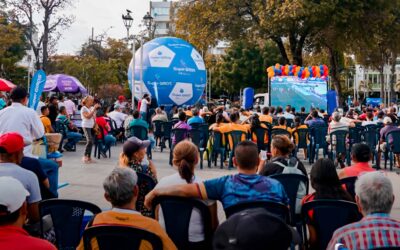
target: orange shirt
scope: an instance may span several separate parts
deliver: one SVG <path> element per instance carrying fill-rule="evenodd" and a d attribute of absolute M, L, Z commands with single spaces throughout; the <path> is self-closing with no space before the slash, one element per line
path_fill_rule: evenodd
<path fill-rule="evenodd" d="M 92 226 L 101 225 L 114 225 L 130 226 L 135 227 L 146 230 L 160 237 L 163 244 L 163 250 L 173 250 L 177 249 L 173 242 L 168 236 L 164 230 L 156 220 L 143 216 L 139 213 L 135 213 L 135 211 L 131 211 L 134 213 L 123 212 L 111 210 L 96 215 L 94 220 Z M 152 250 L 151 245 L 146 241 L 142 241 L 139 250 Z M 84 248 L 82 239 L 76 250 L 83 250 Z M 92 242 L 93 250 L 98 250 L 97 242 Z"/>
<path fill-rule="evenodd" d="M 43 124 L 45 131 L 45 133 L 52 133 L 52 128 L 50 119 L 46 116 L 42 115 L 40 118 Z"/>
<path fill-rule="evenodd" d="M 272 124 L 273 120 L 272 116 L 268 115 L 260 115 L 259 118 L 260 121 L 263 122 L 267 122 L 271 124 Z"/>
<path fill-rule="evenodd" d="M 367 172 L 371 172 L 376 171 L 375 169 L 370 166 L 368 162 L 360 162 L 348 167 L 345 168 L 341 171 L 344 171 L 346 177 L 357 177 L 362 173 Z"/>
<path fill-rule="evenodd" d="M 218 128 L 219 132 L 224 133 L 222 134 L 228 133 L 234 131 L 243 131 L 246 135 L 243 135 L 242 140 L 245 140 L 248 132 L 250 131 L 250 125 L 248 124 L 243 124 L 229 123 L 225 125 Z M 232 148 L 233 146 L 233 142 L 231 137 L 229 136 L 229 144 Z"/>

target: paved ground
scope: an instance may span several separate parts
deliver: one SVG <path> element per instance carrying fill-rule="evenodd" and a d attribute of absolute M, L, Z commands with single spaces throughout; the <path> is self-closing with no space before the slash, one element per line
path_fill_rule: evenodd
<path fill-rule="evenodd" d="M 91 202 L 104 209 L 110 208 L 110 206 L 103 197 L 103 192 L 102 183 L 104 179 L 118 163 L 118 156 L 122 149 L 121 143 L 112 148 L 111 158 L 103 159 L 96 159 L 97 163 L 93 164 L 85 165 L 81 161 L 84 149 L 84 145 L 77 145 L 77 152 L 64 152 L 63 166 L 60 170 L 60 182 L 68 182 L 70 185 L 59 190 L 60 198 L 77 199 Z M 153 152 L 153 160 L 158 172 L 158 179 L 175 173 L 174 169 L 168 165 L 169 150 L 162 152 Z M 386 172 L 394 186 L 396 198 L 392 215 L 400 220 L 400 178 L 399 174 L 392 172 Z M 218 168 L 212 168 L 210 169 L 206 167 L 204 170 L 197 169 L 195 173 L 204 180 L 234 173 L 234 170 L 222 170 Z M 220 203 L 219 205 L 218 213 L 220 220 L 224 220 L 225 217 Z M 307 170 L 310 171 L 310 166 L 306 163 Z"/>

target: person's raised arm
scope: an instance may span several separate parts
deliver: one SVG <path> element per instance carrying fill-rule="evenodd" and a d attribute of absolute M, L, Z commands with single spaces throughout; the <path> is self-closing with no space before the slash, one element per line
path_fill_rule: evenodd
<path fill-rule="evenodd" d="M 97 110 L 100 106 L 101 105 L 97 104 L 95 105 L 93 110 L 89 112 L 83 112 L 83 116 L 87 119 L 89 119 L 93 118 L 93 117 L 95 114 Z"/>

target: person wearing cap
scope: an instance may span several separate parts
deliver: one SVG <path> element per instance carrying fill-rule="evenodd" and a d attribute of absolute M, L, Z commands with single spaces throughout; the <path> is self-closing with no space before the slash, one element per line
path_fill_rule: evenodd
<path fill-rule="evenodd" d="M 371 151 L 370 147 L 366 144 L 362 143 L 358 143 L 354 145 L 353 144 L 351 151 L 351 155 L 352 161 L 354 165 L 345 168 L 339 171 L 338 175 L 340 179 L 346 178 L 349 177 L 356 177 L 363 173 L 368 172 L 372 172 L 376 170 L 370 166 L 369 162 L 371 159 Z"/>
<path fill-rule="evenodd" d="M 59 166 L 55 161 L 38 157 L 32 154 L 32 143 L 40 138 L 44 137 L 44 127 L 40 119 L 35 110 L 26 107 L 28 103 L 28 94 L 25 88 L 18 86 L 11 91 L 11 95 L 12 105 L 9 107 L 0 111 L 0 135 L 10 132 L 18 132 L 23 138 L 25 146 L 24 149 L 24 156 L 38 159 L 44 172 L 45 172 L 49 179 L 50 185 L 50 190 L 57 198 L 58 194 L 57 190 L 58 184 L 58 170 Z"/>
<path fill-rule="evenodd" d="M 15 178 L 7 176 L 1 176 L 0 179 L 0 249 L 36 250 L 54 250 L 57 248 L 45 240 L 40 239 L 29 236 L 27 232 L 23 229 L 29 210 L 26 200 L 31 194 L 25 189 L 23 184 Z"/>
<path fill-rule="evenodd" d="M 280 250 L 288 250 L 292 242 L 298 243 L 300 240 L 296 232 L 283 221 L 281 219 L 262 208 L 255 208 L 239 212 L 233 215 L 218 227 L 213 238 L 213 250 L 245 250 L 249 249 L 254 250 L 263 250 L 267 249 Z"/>
<path fill-rule="evenodd" d="M 123 107 L 126 107 L 127 105 L 126 99 L 125 96 L 121 95 L 119 96 L 118 96 L 117 100 L 114 104 L 116 105 L 117 104 Z"/>
<path fill-rule="evenodd" d="M 395 131 L 400 131 L 400 128 L 399 128 L 393 124 L 392 120 L 390 117 L 386 116 L 383 120 L 384 127 L 380 130 L 380 140 L 379 145 L 377 145 L 378 156 L 377 159 L 377 165 L 378 169 L 380 165 L 381 153 L 382 152 L 386 152 L 387 145 L 386 144 L 386 138 L 389 133 Z M 397 162 L 396 166 L 400 167 L 400 159 L 398 154 L 395 154 L 395 162 Z M 391 144 L 393 139 L 391 138 L 390 137 L 389 142 Z"/>
<path fill-rule="evenodd" d="M 235 205 L 241 202 L 262 201 L 270 201 L 277 202 L 288 205 L 289 201 L 282 184 L 278 181 L 265 176 L 258 175 L 257 172 L 260 162 L 257 145 L 250 141 L 242 141 L 235 147 L 235 155 L 233 162 L 237 169 L 239 174 L 224 176 L 219 178 L 208 180 L 202 183 L 195 183 L 168 187 L 160 189 L 155 189 L 146 196 L 145 203 L 146 207 L 150 208 L 154 198 L 165 195 L 198 198 L 205 200 L 219 200 L 222 204 L 224 209 Z"/>
<path fill-rule="evenodd" d="M 122 111 L 124 107 L 119 104 L 115 104 L 114 106 L 114 110 L 113 111 L 108 113 L 107 116 L 116 122 L 117 129 L 121 129 L 122 127 L 122 125 L 125 120 L 127 116 L 127 115 L 122 112 Z"/>
<path fill-rule="evenodd" d="M 30 195 L 27 197 L 28 209 L 28 218 L 35 222 L 39 221 L 38 202 L 41 201 L 41 197 L 40 188 L 39 184 L 38 179 L 34 173 L 19 166 L 21 163 L 23 156 L 24 143 L 21 135 L 17 133 L 8 133 L 0 135 L 0 176 L 10 176 L 20 181 L 28 191 Z M 11 188 L 6 189 L 10 190 Z"/>
<path fill-rule="evenodd" d="M 149 176 L 157 183 L 157 173 L 156 168 L 151 160 L 145 159 L 148 148 L 151 142 L 147 140 L 142 141 L 136 137 L 131 137 L 123 144 L 123 151 L 120 155 L 119 162 L 120 167 L 128 167 L 139 173 L 145 174 Z M 138 208 L 142 214 L 146 216 L 151 217 L 152 213 L 151 210 L 146 209 L 143 205 L 144 201 L 145 193 L 144 194 L 145 189 L 140 187 L 139 188 L 138 203 L 140 207 Z"/>
<path fill-rule="evenodd" d="M 140 189 L 137 184 L 138 180 L 137 174 L 131 169 L 127 168 L 117 167 L 106 177 L 103 183 L 104 192 L 104 196 L 107 201 L 111 203 L 113 209 L 97 214 L 92 221 L 87 227 L 99 225 L 117 225 L 133 227 L 148 231 L 156 235 L 161 239 L 164 250 L 168 250 L 177 249 L 172 241 L 156 220 L 144 216 L 140 214 L 136 207 L 136 203 Z M 139 249 L 152 249 L 148 242 L 144 241 L 141 244 Z M 84 249 L 83 242 L 82 239 L 77 249 L 82 250 Z M 92 241 L 92 249 L 97 249 L 97 241 Z"/>

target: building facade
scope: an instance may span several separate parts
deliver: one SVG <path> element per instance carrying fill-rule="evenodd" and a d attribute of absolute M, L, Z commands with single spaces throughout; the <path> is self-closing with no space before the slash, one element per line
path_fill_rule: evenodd
<path fill-rule="evenodd" d="M 165 0 L 161 1 L 150 1 L 150 14 L 154 19 L 155 30 L 154 35 L 156 37 L 168 36 L 169 35 L 173 32 L 171 23 L 172 23 L 171 13 L 172 9 L 172 2 L 171 2 Z"/>

